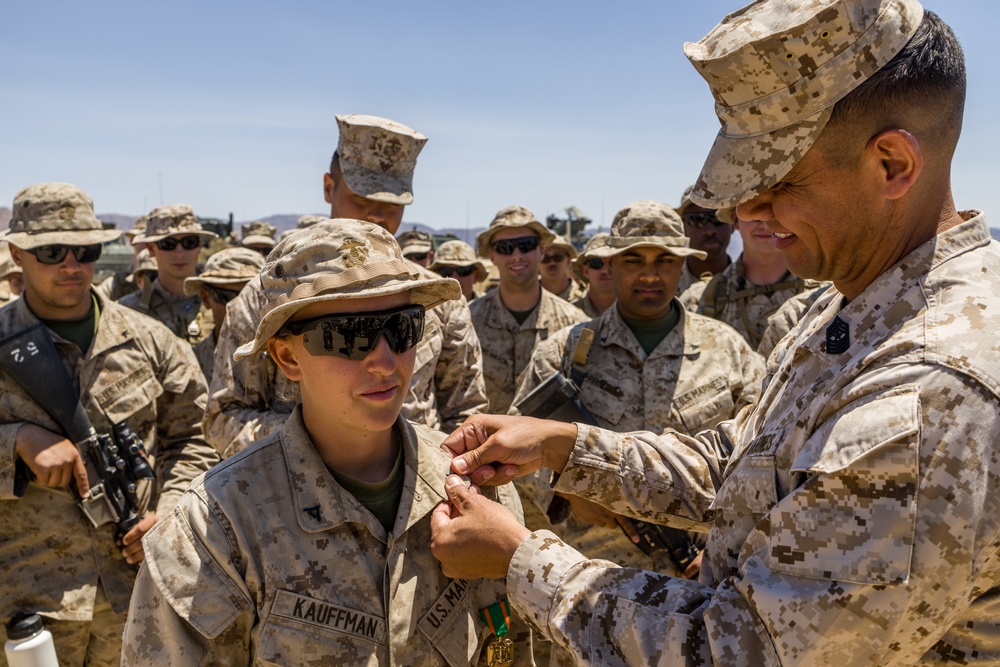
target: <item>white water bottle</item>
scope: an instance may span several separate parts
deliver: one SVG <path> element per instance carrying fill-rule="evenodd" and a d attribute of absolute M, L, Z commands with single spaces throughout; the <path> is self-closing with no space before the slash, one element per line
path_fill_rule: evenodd
<path fill-rule="evenodd" d="M 58 663 L 53 642 L 52 634 L 44 628 L 41 617 L 34 613 L 18 613 L 6 624 L 7 640 L 5 644 L 5 654 L 9 667 L 58 667 Z"/>

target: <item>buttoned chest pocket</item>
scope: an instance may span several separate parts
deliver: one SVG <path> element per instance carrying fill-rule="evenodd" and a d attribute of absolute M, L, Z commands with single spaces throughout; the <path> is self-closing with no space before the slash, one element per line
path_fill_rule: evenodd
<path fill-rule="evenodd" d="M 726 377 L 716 376 L 701 381 L 695 388 L 675 397 L 673 407 L 684 430 L 690 434 L 714 427 L 721 422 L 734 416 L 735 407 Z"/>
<path fill-rule="evenodd" d="M 381 654 L 385 654 L 388 639 L 384 620 L 362 612 L 287 591 L 278 591 L 270 613 L 264 622 L 254 664 L 287 667 L 306 665 L 377 665 Z"/>
<path fill-rule="evenodd" d="M 91 392 L 92 398 L 113 424 L 127 420 L 137 433 L 143 423 L 154 423 L 156 415 L 155 403 L 163 392 L 163 388 L 155 377 L 147 361 L 137 359 L 136 363 L 122 364 L 117 368 L 105 367 L 101 372 Z"/>
<path fill-rule="evenodd" d="M 806 474 L 805 482 L 782 499 L 770 516 L 768 563 L 774 570 L 802 577 L 879 585 L 904 583 L 909 576 L 916 526 L 916 498 L 919 476 L 919 436 L 920 414 L 919 393 L 915 386 L 906 385 L 862 398 L 838 411 L 814 431 L 795 458 L 790 472 Z"/>
<path fill-rule="evenodd" d="M 597 421 L 599 426 L 612 430 L 618 430 L 627 409 L 637 412 L 641 415 L 643 411 L 642 403 L 629 405 L 627 398 L 619 383 L 613 382 L 606 378 L 594 375 L 586 378 L 580 392 L 581 400 Z"/>

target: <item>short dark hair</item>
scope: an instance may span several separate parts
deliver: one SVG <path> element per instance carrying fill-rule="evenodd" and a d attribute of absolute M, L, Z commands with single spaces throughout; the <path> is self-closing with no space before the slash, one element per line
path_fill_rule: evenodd
<path fill-rule="evenodd" d="M 964 57 L 961 46 L 950 27 L 934 12 L 926 11 L 914 35 L 889 63 L 835 104 L 827 127 L 838 129 L 844 127 L 858 130 L 857 139 L 865 142 L 887 129 L 902 128 L 914 133 L 918 140 L 953 150 L 961 130 L 967 85 Z M 854 153 L 854 146 L 844 146 L 842 158 Z"/>
<path fill-rule="evenodd" d="M 340 168 L 339 163 L 339 155 L 337 150 L 335 150 L 332 156 L 329 169 L 329 173 L 332 175 Z"/>

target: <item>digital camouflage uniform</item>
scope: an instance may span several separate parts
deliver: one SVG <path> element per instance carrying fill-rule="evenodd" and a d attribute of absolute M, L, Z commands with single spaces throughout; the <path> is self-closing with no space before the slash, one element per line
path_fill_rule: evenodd
<path fill-rule="evenodd" d="M 520 374 L 527 366 L 535 346 L 552 334 L 566 327 L 588 319 L 582 311 L 560 298 L 539 287 L 541 296 L 538 304 L 523 324 L 519 324 L 501 300 L 499 288 L 488 292 L 471 303 L 472 319 L 482 347 L 483 357 L 483 373 L 489 405 L 489 413 L 504 414 L 510 407 Z"/>
<path fill-rule="evenodd" d="M 173 294 L 164 289 L 158 280 L 154 280 L 141 291 L 135 291 L 121 298 L 117 303 L 149 316 L 162 323 L 178 337 L 192 344 L 198 343 L 212 332 L 214 324 L 211 312 L 203 307 L 199 296 L 182 296 Z"/>
<path fill-rule="evenodd" d="M 507 596 L 503 580 L 454 580 L 446 578 L 430 552 L 430 512 L 441 499 L 450 458 L 439 446 L 445 435 L 399 419 L 397 425 L 403 435 L 405 480 L 395 528 L 391 534 L 328 472 L 303 425 L 300 409 L 295 410 L 281 431 L 230 458 L 195 483 L 171 516 L 146 537 L 147 566 L 141 571 L 125 637 L 124 665 L 212 664 L 445 665 L 485 664 L 482 648 L 490 633 L 477 612 Z M 511 486 L 485 491 L 520 515 L 519 502 Z M 531 651 L 524 624 L 516 632 L 518 664 L 529 664 Z"/>
<path fill-rule="evenodd" d="M 583 297 L 585 292 L 585 288 L 574 280 L 571 279 L 567 288 L 557 295 L 565 301 L 572 303 Z"/>
<path fill-rule="evenodd" d="M 94 287 L 96 291 L 112 301 L 118 301 L 127 295 L 138 291 L 139 287 L 134 280 L 133 273 L 131 269 L 117 271 Z"/>
<path fill-rule="evenodd" d="M 682 303 L 689 310 L 712 317 L 729 325 L 738 331 L 756 351 L 768 324 L 768 318 L 786 301 L 805 291 L 813 289 L 821 285 L 817 281 L 801 279 L 788 272 L 776 283 L 769 285 L 754 285 L 745 278 L 745 266 L 742 253 L 739 258 L 716 276 L 707 281 L 701 279 L 690 286 L 680 297 Z"/>
<path fill-rule="evenodd" d="M 583 311 L 585 315 L 592 319 L 598 317 L 599 315 L 596 308 L 589 298 L 589 287 L 580 298 L 572 302 L 572 305 Z"/>
<path fill-rule="evenodd" d="M 580 399 L 600 427 L 619 432 L 650 431 L 657 433 L 669 428 L 692 434 L 715 426 L 757 400 L 764 371 L 763 360 L 730 328 L 712 319 L 683 311 L 676 299 L 674 305 L 682 314 L 677 325 L 648 356 L 614 306 L 590 325 L 595 327 L 595 336 L 584 371 L 588 375 L 580 388 Z M 652 569 L 675 576 L 679 574 L 667 557 L 652 559 L 632 544 L 619 529 L 588 526 L 572 517 L 563 534 L 565 540 L 592 558 L 603 558 L 624 566 Z M 562 330 L 538 345 L 514 398 L 515 405 L 555 372 L 571 377 L 574 351 L 584 324 Z"/>
<path fill-rule="evenodd" d="M 760 402 L 733 422 L 694 438 L 670 433 L 621 435 L 582 426 L 570 461 L 554 488 L 598 500 L 615 511 L 680 525 L 712 525 L 700 583 L 591 562 L 545 533 L 533 534 L 517 551 L 507 576 L 515 609 L 573 648 L 582 660 L 605 664 L 675 661 L 692 664 L 753 662 L 761 665 L 932 664 L 995 664 L 1000 658 L 1000 620 L 995 601 L 1000 582 L 1000 456 L 995 444 L 1000 427 L 1000 348 L 993 335 L 1000 323 L 994 297 L 1000 289 L 1000 254 L 981 215 L 930 240 L 884 274 L 845 307 L 842 296 L 831 287 L 772 354 Z M 828 327 L 837 315 L 849 326 L 849 349 L 840 355 L 826 352 Z"/>
<path fill-rule="evenodd" d="M 201 341 L 193 346 L 193 351 L 200 367 L 208 383 L 210 383 L 214 373 L 214 367 L 216 347 L 214 333 L 211 333 Z"/>
<path fill-rule="evenodd" d="M 141 438 L 158 477 L 159 494 L 144 493 L 142 513 L 150 510 L 165 517 L 192 480 L 219 460 L 202 437 L 200 422 L 206 399 L 204 381 L 190 348 L 157 323 L 99 296 L 101 312 L 95 339 L 86 355 L 74 344 L 52 334 L 63 364 L 73 379 L 91 422 L 99 433 L 110 433 L 112 424 L 124 421 Z M 119 634 L 136 572 L 124 559 L 114 541 L 114 526 L 107 525 L 95 530 L 77 507 L 69 491 L 30 484 L 23 498 L 14 497 L 14 436 L 23 423 L 33 423 L 57 433 L 60 428 L 4 371 L 0 371 L 0 536 L 0 567 L 4 583 L 0 588 L 0 616 L 7 619 L 17 610 L 34 610 L 53 620 L 90 622 L 100 584 L 115 614 Z M 38 322 L 23 299 L 0 309 L 0 336 L 6 336 Z M 61 655 L 72 648 L 60 646 Z"/>
<path fill-rule="evenodd" d="M 263 353 L 255 363 L 233 362 L 232 355 L 238 346 L 253 338 L 263 306 L 259 278 L 255 278 L 227 307 L 226 318 L 216 345 L 215 369 L 204 425 L 207 438 L 223 456 L 228 456 L 279 428 L 301 397 L 297 385 L 289 381 Z M 468 304 L 463 300 L 444 302 L 427 312 L 424 337 L 417 346 L 417 357 L 409 390 L 401 414 L 414 422 L 447 431 L 454 430 L 470 415 L 485 411 L 486 405 L 479 340 L 473 327 Z M 440 277 L 414 264 L 423 276 Z"/>
<path fill-rule="evenodd" d="M 795 325 L 804 315 L 823 292 L 829 287 L 829 283 L 823 283 L 819 286 L 800 293 L 788 299 L 772 314 L 767 318 L 767 324 L 758 347 L 758 351 L 766 360 L 777 344 Z"/>

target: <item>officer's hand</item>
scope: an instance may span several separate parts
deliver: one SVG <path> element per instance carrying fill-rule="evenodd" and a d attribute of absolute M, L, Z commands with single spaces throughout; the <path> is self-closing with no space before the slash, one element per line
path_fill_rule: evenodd
<path fill-rule="evenodd" d="M 25 463 L 35 476 L 35 483 L 48 487 L 67 487 L 74 478 L 81 497 L 86 497 L 90 490 L 85 465 L 76 446 L 61 435 L 52 432 L 35 424 L 24 424 L 18 429 L 15 439 L 15 452 Z"/>
<path fill-rule="evenodd" d="M 473 415 L 442 443 L 442 447 L 453 455 L 452 469 L 459 474 L 468 475 L 475 484 L 499 485 L 508 482 L 515 477 L 528 474 L 544 466 L 558 472 L 563 471 L 576 440 L 577 425 L 526 417 L 491 415 Z"/>
<path fill-rule="evenodd" d="M 126 561 L 131 564 L 139 564 L 143 562 L 144 556 L 142 537 L 161 519 L 157 515 L 151 514 L 146 516 L 137 524 L 127 532 L 120 542 L 118 546 L 123 547 L 121 552 Z"/>
<path fill-rule="evenodd" d="M 450 500 L 440 502 L 433 510 L 430 521 L 431 533 L 431 553 L 442 563 L 442 571 L 447 577 L 465 579 L 488 578 L 502 578 L 506 576 L 510 561 L 517 547 L 531 534 L 506 507 L 482 496 L 473 487 L 467 488 L 459 477 L 451 475 L 446 478 L 446 491 Z"/>

